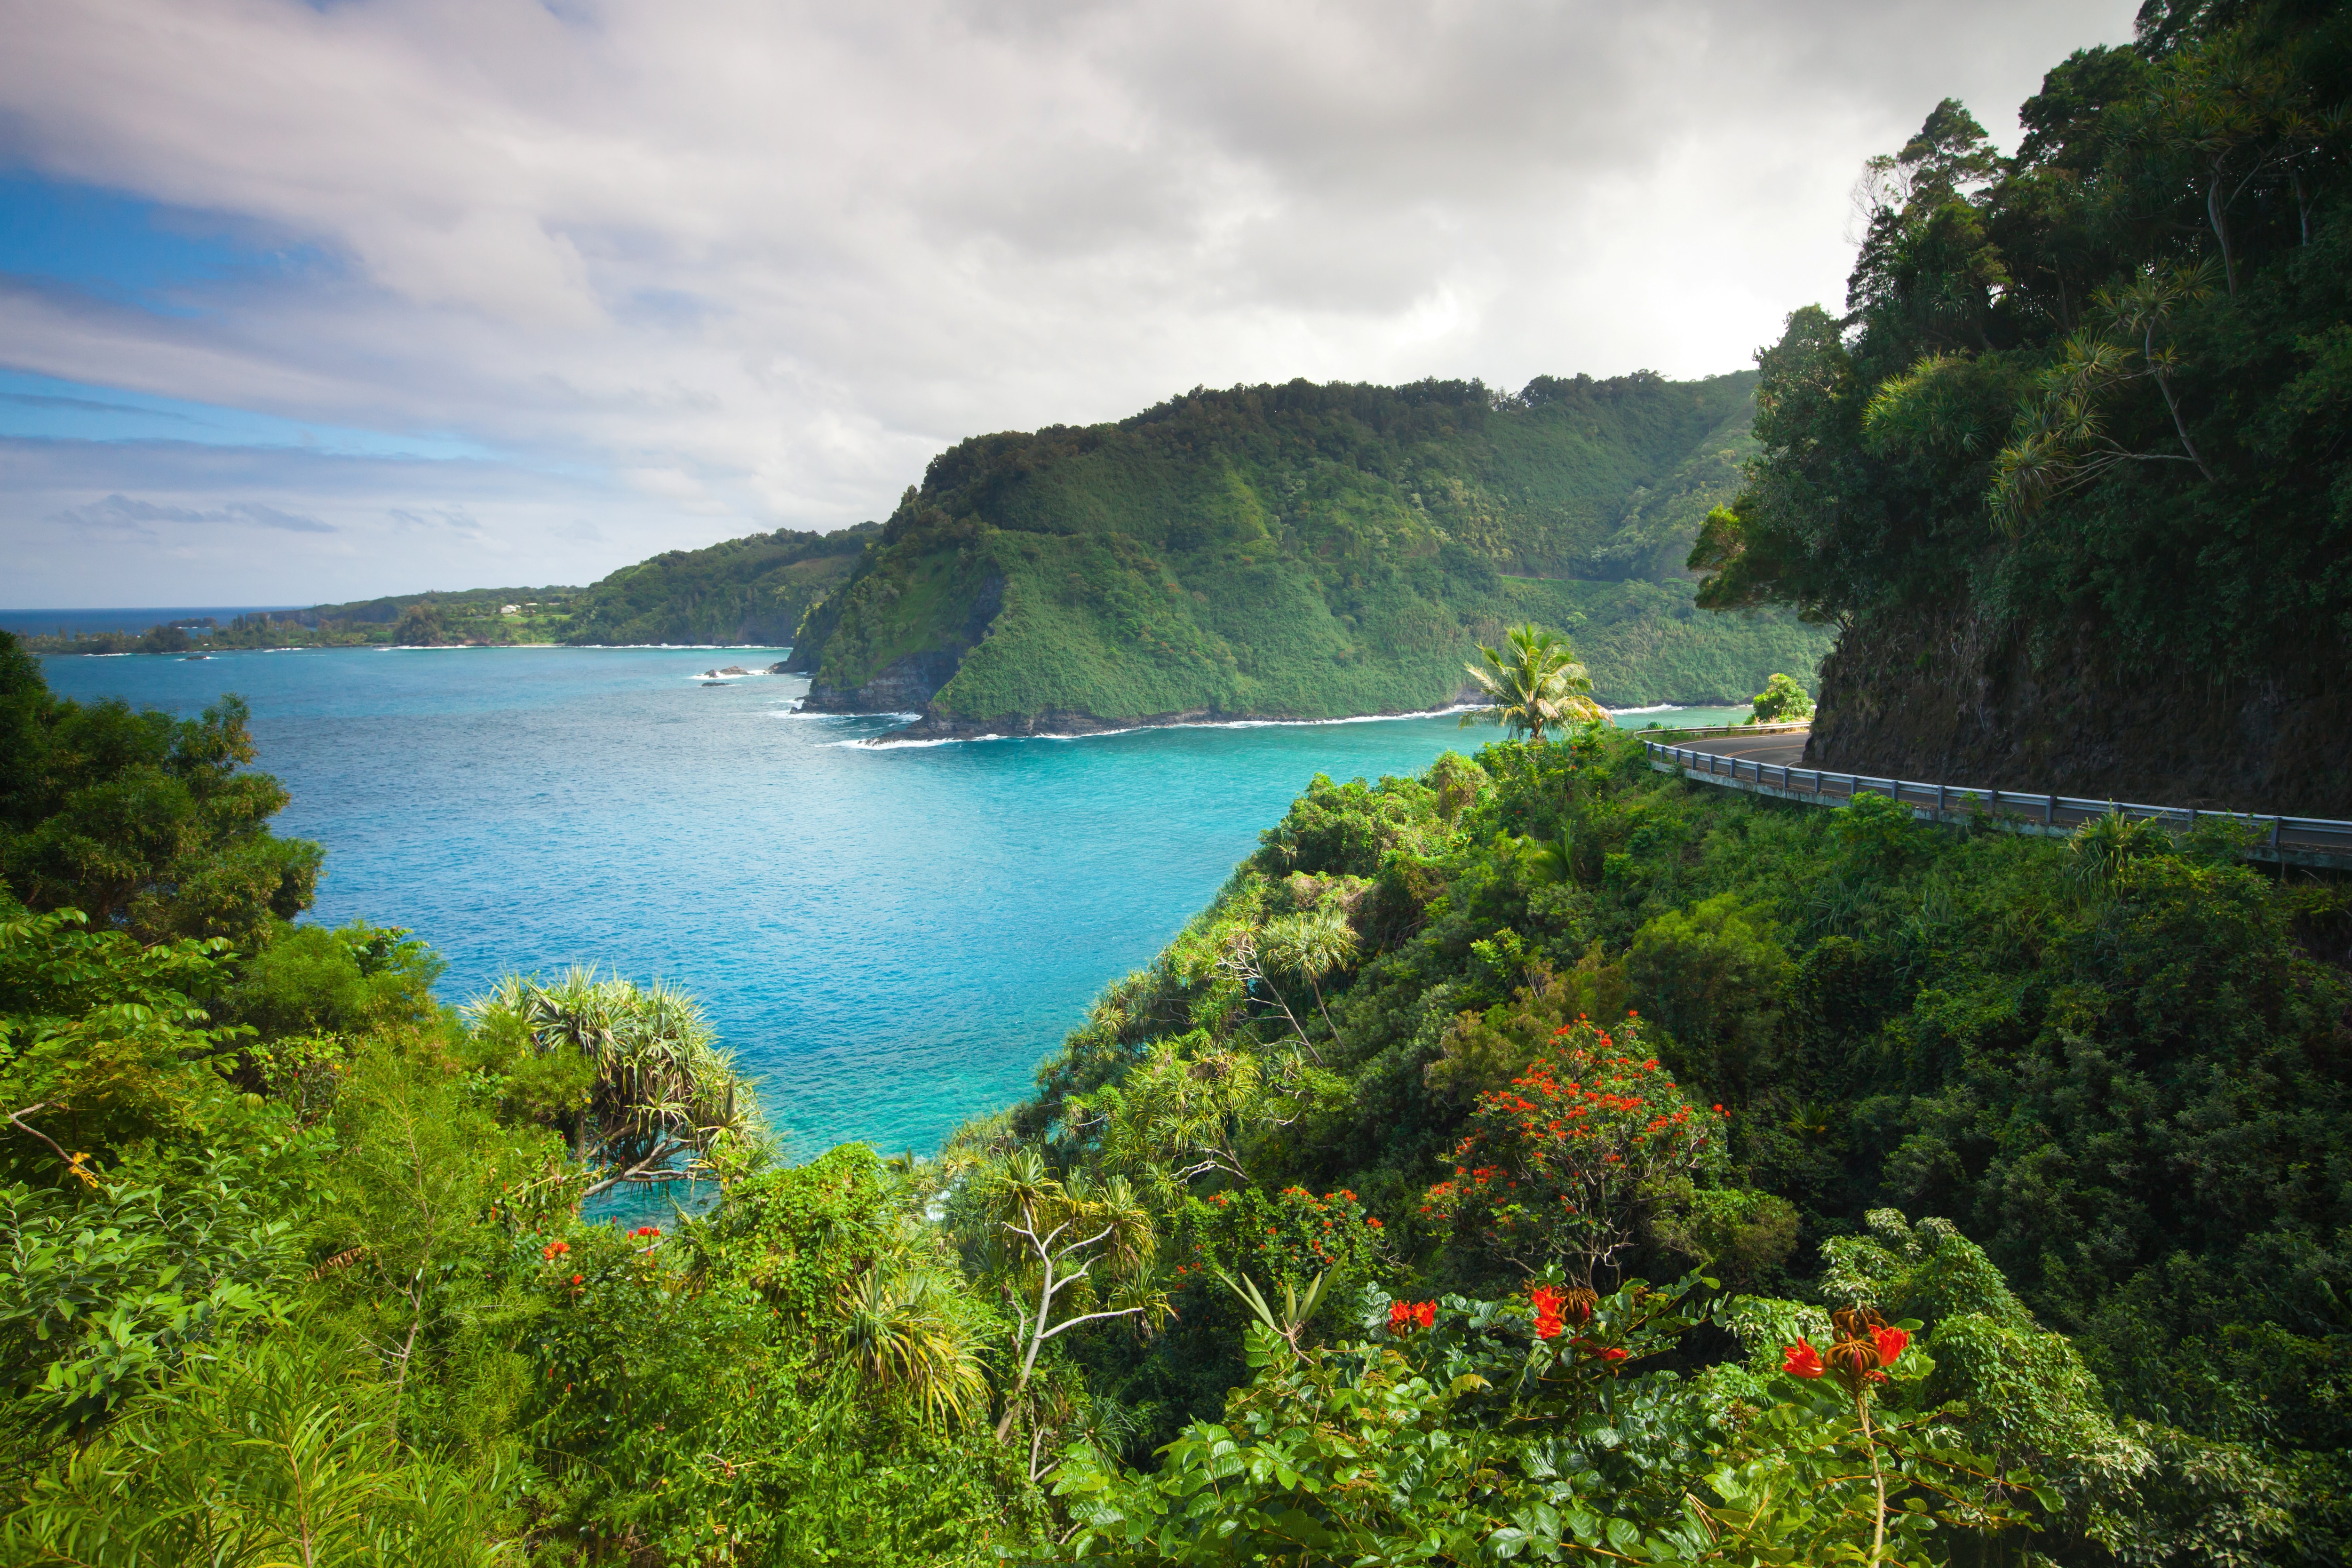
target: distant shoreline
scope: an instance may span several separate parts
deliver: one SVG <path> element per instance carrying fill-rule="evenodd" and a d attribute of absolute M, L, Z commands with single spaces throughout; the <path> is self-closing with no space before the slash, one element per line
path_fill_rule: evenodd
<path fill-rule="evenodd" d="M 1428 709 L 1311 718 L 1255 715 L 1216 719 L 1191 712 L 1123 721 L 1104 720 L 1093 715 L 1044 715 L 1029 728 L 1008 729 L 976 721 L 940 721 L 927 716 L 888 732 L 845 743 L 872 748 L 898 746 L 924 747 L 992 741 L 1026 740 L 1072 741 L 1169 728 L 1228 730 L 1270 727 L 1298 727 L 1393 721 L 1451 716 L 1476 710 L 1482 704 L 1461 703 Z M 1612 721 L 1630 715 L 1679 712 L 1715 708 L 1743 709 L 1746 702 L 1696 702 L 1604 709 Z M 894 713 L 843 714 L 823 713 L 815 716 L 880 718 L 898 716 Z M 1085 722 L 1062 725 L 1063 720 L 1084 719 Z"/>

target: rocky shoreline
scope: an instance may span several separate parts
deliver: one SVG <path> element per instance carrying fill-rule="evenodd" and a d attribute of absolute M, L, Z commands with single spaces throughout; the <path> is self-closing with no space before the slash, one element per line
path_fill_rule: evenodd
<path fill-rule="evenodd" d="M 1464 710 L 1458 701 L 1451 705 L 1414 710 L 1385 710 L 1370 713 L 1336 716 L 1312 716 L 1275 712 L 1233 712 L 1206 709 L 1135 717 L 1106 718 L 1081 710 L 1048 710 L 1034 715 L 1010 715 L 986 720 L 968 719 L 926 711 L 913 723 L 866 742 L 876 746 L 1006 738 L 1068 738 L 1152 728 L 1186 727 L 1219 727 L 1247 724 L 1315 724 L 1444 716 Z"/>

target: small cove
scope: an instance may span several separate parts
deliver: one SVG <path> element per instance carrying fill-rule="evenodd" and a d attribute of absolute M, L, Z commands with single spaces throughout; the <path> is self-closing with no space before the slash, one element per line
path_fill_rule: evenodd
<path fill-rule="evenodd" d="M 229 690 L 249 702 L 259 762 L 293 793 L 278 829 L 324 844 L 327 871 L 311 919 L 412 927 L 449 963 L 441 994 L 460 1002 L 505 972 L 593 963 L 686 986 L 761 1085 L 767 1114 L 801 1159 L 845 1139 L 928 1152 L 965 1117 L 1010 1103 L 1103 986 L 1148 961 L 1201 908 L 1309 779 L 1417 772 L 1445 749 L 1473 750 L 1492 733 L 1446 718 L 1141 730 L 1092 737 L 877 748 L 846 743 L 881 734 L 894 721 L 790 713 L 806 678 L 761 676 L 702 685 L 712 667 L 764 668 L 774 649 L 530 647 L 221 653 L 199 663 L 153 657 L 44 658 L 52 689 L 82 700 L 112 697 L 190 715 Z"/>

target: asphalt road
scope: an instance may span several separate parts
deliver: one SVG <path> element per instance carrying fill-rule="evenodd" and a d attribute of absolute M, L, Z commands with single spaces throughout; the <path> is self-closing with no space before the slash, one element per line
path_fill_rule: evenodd
<path fill-rule="evenodd" d="M 1751 762 L 1790 766 L 1802 766 L 1803 752 L 1810 734 L 1809 729 L 1774 732 L 1757 736 L 1732 736 L 1696 739 L 1677 743 L 1687 749 Z"/>

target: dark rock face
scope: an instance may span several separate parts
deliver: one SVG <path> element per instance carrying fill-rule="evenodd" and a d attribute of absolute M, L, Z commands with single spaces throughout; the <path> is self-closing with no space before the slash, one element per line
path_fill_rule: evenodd
<path fill-rule="evenodd" d="M 826 684 L 819 672 L 802 705 L 803 710 L 838 713 L 926 712 L 933 696 L 953 678 L 966 654 L 982 640 L 1003 606 L 1005 584 L 1002 576 L 992 575 L 980 584 L 961 635 L 943 648 L 923 650 L 902 657 L 859 687 L 845 689 Z M 808 668 L 798 661 L 798 648 L 793 657 L 776 667 L 776 672 L 798 672 Z"/>
<path fill-rule="evenodd" d="M 951 651 L 926 650 L 902 657 L 861 687 L 842 689 L 814 679 L 802 705 L 803 710 L 837 713 L 881 713 L 922 711 L 960 667 L 964 649 Z"/>
<path fill-rule="evenodd" d="M 2345 679 L 2346 649 L 2322 647 L 2256 677 L 2213 679 L 2195 671 L 2128 663 L 2087 623 L 2027 642 L 1966 612 L 1884 614 L 1849 627 L 1822 668 L 1821 697 L 1806 762 L 1836 770 L 1974 786 L 2035 790 L 2149 805 L 2352 818 L 2352 682 Z"/>

